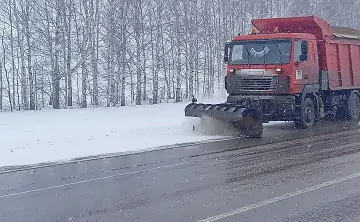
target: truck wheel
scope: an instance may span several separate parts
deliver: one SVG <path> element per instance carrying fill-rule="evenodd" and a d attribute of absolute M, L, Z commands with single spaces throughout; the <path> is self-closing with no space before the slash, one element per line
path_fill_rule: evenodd
<path fill-rule="evenodd" d="M 359 97 L 356 93 L 352 93 L 349 97 L 347 101 L 347 105 L 346 109 L 347 117 L 350 121 L 354 121 L 355 122 L 359 121 L 360 117 L 360 102 Z"/>
<path fill-rule="evenodd" d="M 295 127 L 303 129 L 308 128 L 313 126 L 315 121 L 315 107 L 313 102 L 312 99 L 308 98 L 306 98 L 303 102 L 301 106 L 301 119 L 295 121 Z"/>

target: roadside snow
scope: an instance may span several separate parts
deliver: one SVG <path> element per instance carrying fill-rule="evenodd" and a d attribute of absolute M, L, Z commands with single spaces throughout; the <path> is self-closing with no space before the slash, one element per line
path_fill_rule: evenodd
<path fill-rule="evenodd" d="M 100 108 L 76 110 L 57 110 L 0 113 L 0 133 L 1 137 L 0 148 L 0 167 L 5 166 L 23 165 L 71 160 L 70 159 L 103 154 L 138 150 L 158 146 L 220 138 L 224 137 L 224 133 L 219 135 L 213 134 L 207 135 L 202 132 L 196 134 L 192 130 L 192 126 L 198 124 L 199 119 L 185 118 L 184 113 L 185 102 L 180 104 L 166 104 L 113 108 Z"/>

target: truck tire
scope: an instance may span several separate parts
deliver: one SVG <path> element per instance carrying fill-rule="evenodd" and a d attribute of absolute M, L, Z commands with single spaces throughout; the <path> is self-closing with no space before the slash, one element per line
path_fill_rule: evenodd
<path fill-rule="evenodd" d="M 352 92 L 350 96 L 349 96 L 347 100 L 346 115 L 347 119 L 350 121 L 356 122 L 359 121 L 360 117 L 360 101 L 359 97 L 356 93 Z"/>
<path fill-rule="evenodd" d="M 303 102 L 301 106 L 301 115 L 300 120 L 296 120 L 295 123 L 295 127 L 298 128 L 302 129 L 309 128 L 313 126 L 315 121 L 315 106 L 313 100 L 309 98 L 306 98 Z"/>

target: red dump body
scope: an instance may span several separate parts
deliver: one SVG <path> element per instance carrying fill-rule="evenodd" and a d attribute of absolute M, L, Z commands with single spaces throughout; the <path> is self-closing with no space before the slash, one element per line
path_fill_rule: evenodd
<path fill-rule="evenodd" d="M 360 84 L 360 40 L 336 40 L 332 38 L 326 41 L 325 46 L 325 56 L 322 56 L 322 61 L 324 65 L 324 68 L 328 70 L 329 76 L 329 87 L 331 90 L 346 89 L 359 88 Z M 360 39 L 360 33 L 358 38 Z"/>
<path fill-rule="evenodd" d="M 309 16 L 307 17 L 277 18 L 265 19 L 256 19 L 252 20 L 252 24 L 263 34 L 270 33 L 274 38 L 282 33 L 294 34 L 299 33 L 311 34 L 316 37 L 317 53 L 318 57 L 315 61 L 317 60 L 319 71 L 328 71 L 328 88 L 331 90 L 338 90 L 345 89 L 360 88 L 360 31 L 352 28 L 331 26 L 323 20 L 314 16 Z M 273 32 L 276 26 L 278 30 L 278 34 Z"/>

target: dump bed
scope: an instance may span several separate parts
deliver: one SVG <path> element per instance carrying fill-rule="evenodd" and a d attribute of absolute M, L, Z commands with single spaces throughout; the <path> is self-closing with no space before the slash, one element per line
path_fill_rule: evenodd
<path fill-rule="evenodd" d="M 326 86 L 331 90 L 336 90 L 357 88 L 360 89 L 360 31 L 349 27 L 330 26 L 327 22 L 315 16 L 307 16 L 303 17 L 277 18 L 253 19 L 252 24 L 262 33 L 272 33 L 275 27 L 276 27 L 280 33 L 304 33 L 313 34 L 317 41 L 319 60 L 319 64 L 320 72 L 324 73 L 328 72 Z"/>
<path fill-rule="evenodd" d="M 360 31 L 358 30 L 346 27 L 332 27 L 333 36 L 329 38 L 324 42 L 318 44 L 322 44 L 325 49 L 325 56 L 320 54 L 320 66 L 323 70 L 327 70 L 328 74 L 329 89 L 332 90 L 350 89 L 355 88 L 360 88 Z"/>

